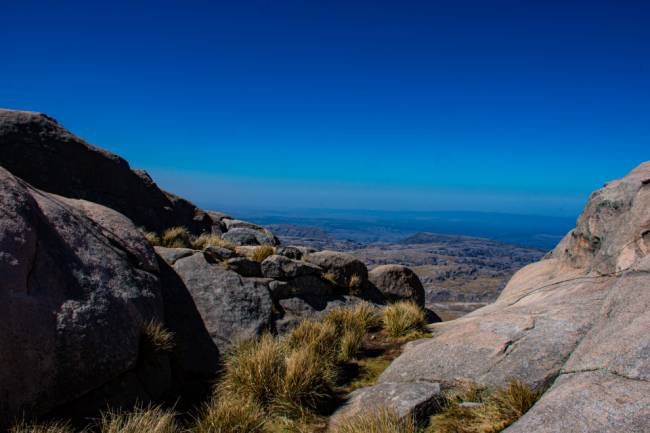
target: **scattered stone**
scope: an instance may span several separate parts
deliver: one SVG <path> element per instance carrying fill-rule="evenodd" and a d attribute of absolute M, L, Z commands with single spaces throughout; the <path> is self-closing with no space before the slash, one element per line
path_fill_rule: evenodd
<path fill-rule="evenodd" d="M 387 300 L 392 301 L 411 300 L 420 306 L 424 306 L 425 298 L 425 292 L 419 277 L 409 268 L 405 266 L 391 264 L 393 265 L 384 265 L 378 266 L 370 271 L 368 275 L 369 282 L 378 289 Z"/>
<path fill-rule="evenodd" d="M 318 266 L 302 261 L 295 260 L 279 255 L 271 255 L 262 262 L 261 266 L 263 277 L 272 278 L 285 280 L 301 276 L 310 275 L 314 275 L 319 276 L 322 271 Z"/>
<path fill-rule="evenodd" d="M 226 268 L 235 272 L 242 276 L 247 277 L 262 277 L 261 267 L 259 262 L 254 261 L 245 257 L 235 257 L 225 261 Z"/>

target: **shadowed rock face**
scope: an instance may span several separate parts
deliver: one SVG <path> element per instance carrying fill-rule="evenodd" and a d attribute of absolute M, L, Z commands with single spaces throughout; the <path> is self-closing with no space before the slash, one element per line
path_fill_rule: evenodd
<path fill-rule="evenodd" d="M 38 113 L 8 110 L 0 110 L 0 165 L 37 188 L 71 198 L 80 198 L 107 206 L 127 216 L 137 225 L 146 227 L 150 230 L 160 231 L 173 226 L 185 226 L 195 233 L 210 231 L 213 223 L 208 215 L 188 201 L 161 190 L 144 171 L 131 169 L 125 160 L 114 154 L 89 144 L 69 132 L 48 116 Z"/>
<path fill-rule="evenodd" d="M 21 413 L 39 415 L 53 410 L 64 413 L 91 415 L 108 403 L 116 407 L 140 401 L 163 400 L 170 393 L 183 397 L 206 393 L 214 377 L 219 355 L 208 335 L 185 286 L 174 284 L 173 278 L 161 268 L 154 251 L 131 221 L 122 214 L 98 204 L 41 192 L 0 167 L 0 314 L 4 323 L 0 330 L 0 394 L 0 428 Z M 183 339 L 172 353 L 159 355 L 153 364 L 147 365 L 141 351 L 142 332 L 145 322 L 156 320 Z"/>
<path fill-rule="evenodd" d="M 468 379 L 491 385 L 502 385 L 515 376 L 534 386 L 552 382 L 551 387 L 537 404 L 519 421 L 507 429 L 509 433 L 570 431 L 575 432 L 641 432 L 649 429 L 650 384 L 650 246 L 647 241 L 650 224 L 650 163 L 644 163 L 621 180 L 612 182 L 592 195 L 576 226 L 545 260 L 527 266 L 514 275 L 496 302 L 457 320 L 431 326 L 433 338 L 412 344 L 381 376 L 380 384 L 397 383 L 438 382 L 451 387 L 457 379 Z"/>
<path fill-rule="evenodd" d="M 138 355 L 140 332 L 143 323 L 151 319 L 163 320 L 163 304 L 157 277 L 155 257 L 142 238 L 137 242 L 133 237 L 137 231 L 132 225 L 126 226 L 121 234 L 105 235 L 103 228 L 58 197 L 33 189 L 0 167 L 0 207 L 2 214 L 0 221 L 0 313 L 3 323 L 0 335 L 0 401 L 2 424 L 23 410 L 33 413 L 42 413 L 100 386 L 135 366 Z M 125 243 L 120 240 L 119 235 L 129 238 Z"/>

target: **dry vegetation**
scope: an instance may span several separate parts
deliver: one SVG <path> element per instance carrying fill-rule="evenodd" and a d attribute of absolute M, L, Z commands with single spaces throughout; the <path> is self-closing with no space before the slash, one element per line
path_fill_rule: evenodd
<path fill-rule="evenodd" d="M 354 416 L 335 429 L 334 433 L 418 433 L 420 430 L 414 421 L 411 417 L 401 418 L 393 411 L 386 409 L 378 410 L 367 412 Z"/>
<path fill-rule="evenodd" d="M 426 314 L 418 305 L 411 301 L 405 301 L 392 304 L 385 308 L 383 315 L 383 322 L 384 328 L 389 335 L 393 337 L 403 337 L 412 334 L 416 334 L 424 332 L 426 328 Z"/>
<path fill-rule="evenodd" d="M 226 248 L 235 251 L 235 245 L 229 241 L 222 239 L 218 234 L 204 233 L 198 236 L 192 235 L 186 227 L 174 227 L 164 231 L 161 236 L 154 232 L 143 230 L 143 235 L 152 246 L 161 246 L 171 248 L 189 248 L 199 250 L 203 250 L 209 247 L 217 247 Z"/>
<path fill-rule="evenodd" d="M 421 336 L 424 329 L 424 312 L 412 302 L 399 302 L 380 310 L 366 302 L 347 308 L 332 309 L 321 321 L 305 320 L 285 336 L 264 335 L 256 339 L 242 341 L 227 354 L 220 381 L 215 386 L 213 399 L 206 404 L 190 425 L 179 426 L 175 413 L 158 407 L 137 409 L 131 412 L 108 412 L 87 431 L 106 433 L 275 433 L 326 432 L 328 415 L 346 394 L 359 387 L 371 385 L 400 351 L 400 347 L 407 339 Z M 352 418 L 335 428 L 335 433 L 495 433 L 507 427 L 531 407 L 540 395 L 520 382 L 514 381 L 506 387 L 491 391 L 475 386 L 467 386 L 462 391 L 448 396 L 441 412 L 431 418 L 430 427 L 417 426 L 411 418 L 401 419 L 389 410 L 370 411 Z M 143 327 L 142 340 L 144 347 L 153 352 L 168 351 L 173 348 L 173 335 L 156 322 L 149 322 Z M 66 424 L 33 424 L 19 423 L 10 433 L 74 433 Z M 461 402 L 479 403 L 470 407 L 459 406 Z"/>
<path fill-rule="evenodd" d="M 448 396 L 444 410 L 431 418 L 427 433 L 498 433 L 513 423 L 531 408 L 541 395 L 541 391 L 533 390 L 526 384 L 517 380 L 513 380 L 506 386 L 492 390 L 472 384 L 466 385 L 465 389 Z M 460 403 L 479 403 L 471 406 L 461 406 Z"/>
<path fill-rule="evenodd" d="M 256 247 L 251 254 L 251 259 L 260 263 L 270 256 L 275 253 L 275 249 L 270 245 L 261 245 Z"/>

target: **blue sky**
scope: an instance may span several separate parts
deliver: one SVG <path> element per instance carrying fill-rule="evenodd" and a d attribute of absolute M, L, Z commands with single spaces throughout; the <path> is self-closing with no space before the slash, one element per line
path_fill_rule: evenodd
<path fill-rule="evenodd" d="M 134 167 L 145 168 L 164 187 L 210 208 L 359 208 L 395 210 L 469 210 L 575 216 L 591 191 L 650 157 L 650 3 L 639 1 L 291 1 L 164 1 L 149 2 L 27 1 L 3 3 L 0 24 L 3 52 L 0 70 L 0 106 L 46 112 L 89 141 L 123 155 Z"/>

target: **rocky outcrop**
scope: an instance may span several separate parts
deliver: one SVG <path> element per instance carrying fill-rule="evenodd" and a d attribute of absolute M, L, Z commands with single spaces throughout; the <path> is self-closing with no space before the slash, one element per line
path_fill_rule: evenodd
<path fill-rule="evenodd" d="M 647 432 L 650 382 L 650 292 L 650 163 L 644 163 L 624 178 L 610 183 L 592 195 L 576 226 L 546 259 L 523 268 L 513 277 L 496 302 L 459 319 L 431 326 L 433 338 L 412 343 L 380 377 L 380 384 L 427 382 L 453 386 L 457 379 L 467 379 L 490 385 L 501 385 L 514 376 L 534 386 L 553 384 L 539 402 L 520 420 L 506 430 L 510 433 L 571 431 L 576 432 Z"/>
<path fill-rule="evenodd" d="M 158 232 L 173 226 L 185 226 L 195 233 L 210 232 L 214 221 L 209 215 L 186 200 L 161 190 L 145 171 L 132 170 L 127 162 L 117 155 L 89 144 L 67 131 L 53 119 L 40 113 L 8 110 L 0 110 L 0 165 L 37 188 L 71 198 L 78 198 L 101 204 L 115 210 L 128 217 L 136 224 Z"/>
<path fill-rule="evenodd" d="M 350 254 L 346 253 L 331 251 L 321 251 L 305 255 L 304 260 L 318 266 L 323 269 L 327 276 L 334 284 L 344 289 L 359 289 L 367 285 L 368 277 L 368 272 L 365 264 Z"/>
<path fill-rule="evenodd" d="M 425 292 L 422 284 L 419 278 L 410 268 L 400 265 L 380 265 L 371 270 L 368 275 L 369 282 L 387 299 L 391 301 L 407 300 L 411 300 L 421 306 L 424 306 L 425 300 Z"/>
<path fill-rule="evenodd" d="M 191 294 L 199 312 L 212 339 L 220 350 L 225 350 L 237 339 L 260 335 L 263 331 L 272 329 L 272 310 L 273 305 L 268 285 L 268 280 L 257 278 L 246 278 L 227 268 L 221 263 L 211 263 L 203 252 L 196 251 L 192 254 L 176 260 L 171 265 Z"/>
<path fill-rule="evenodd" d="M 218 353 L 201 339 L 202 322 L 191 311 L 193 304 L 183 287 L 171 288 L 161 276 L 157 257 L 138 229 L 123 215 L 98 204 L 65 198 L 37 190 L 0 167 L 0 275 L 0 314 L 4 318 L 0 331 L 0 347 L 13 349 L 0 351 L 0 426 L 23 412 L 36 415 L 77 402 L 91 395 L 106 395 L 112 384 L 123 383 L 121 403 L 130 396 L 141 400 L 162 397 L 167 391 L 192 388 L 194 379 L 211 375 L 200 364 L 178 351 L 173 361 L 166 355 L 161 361 L 166 370 L 154 383 L 148 380 L 151 370 L 144 368 L 141 347 L 144 325 L 150 321 L 156 321 L 181 334 L 190 328 L 193 335 L 188 341 L 205 351 L 205 360 L 218 361 Z M 184 313 L 166 310 L 175 303 L 183 304 Z M 184 316 L 181 330 L 177 315 Z"/>

